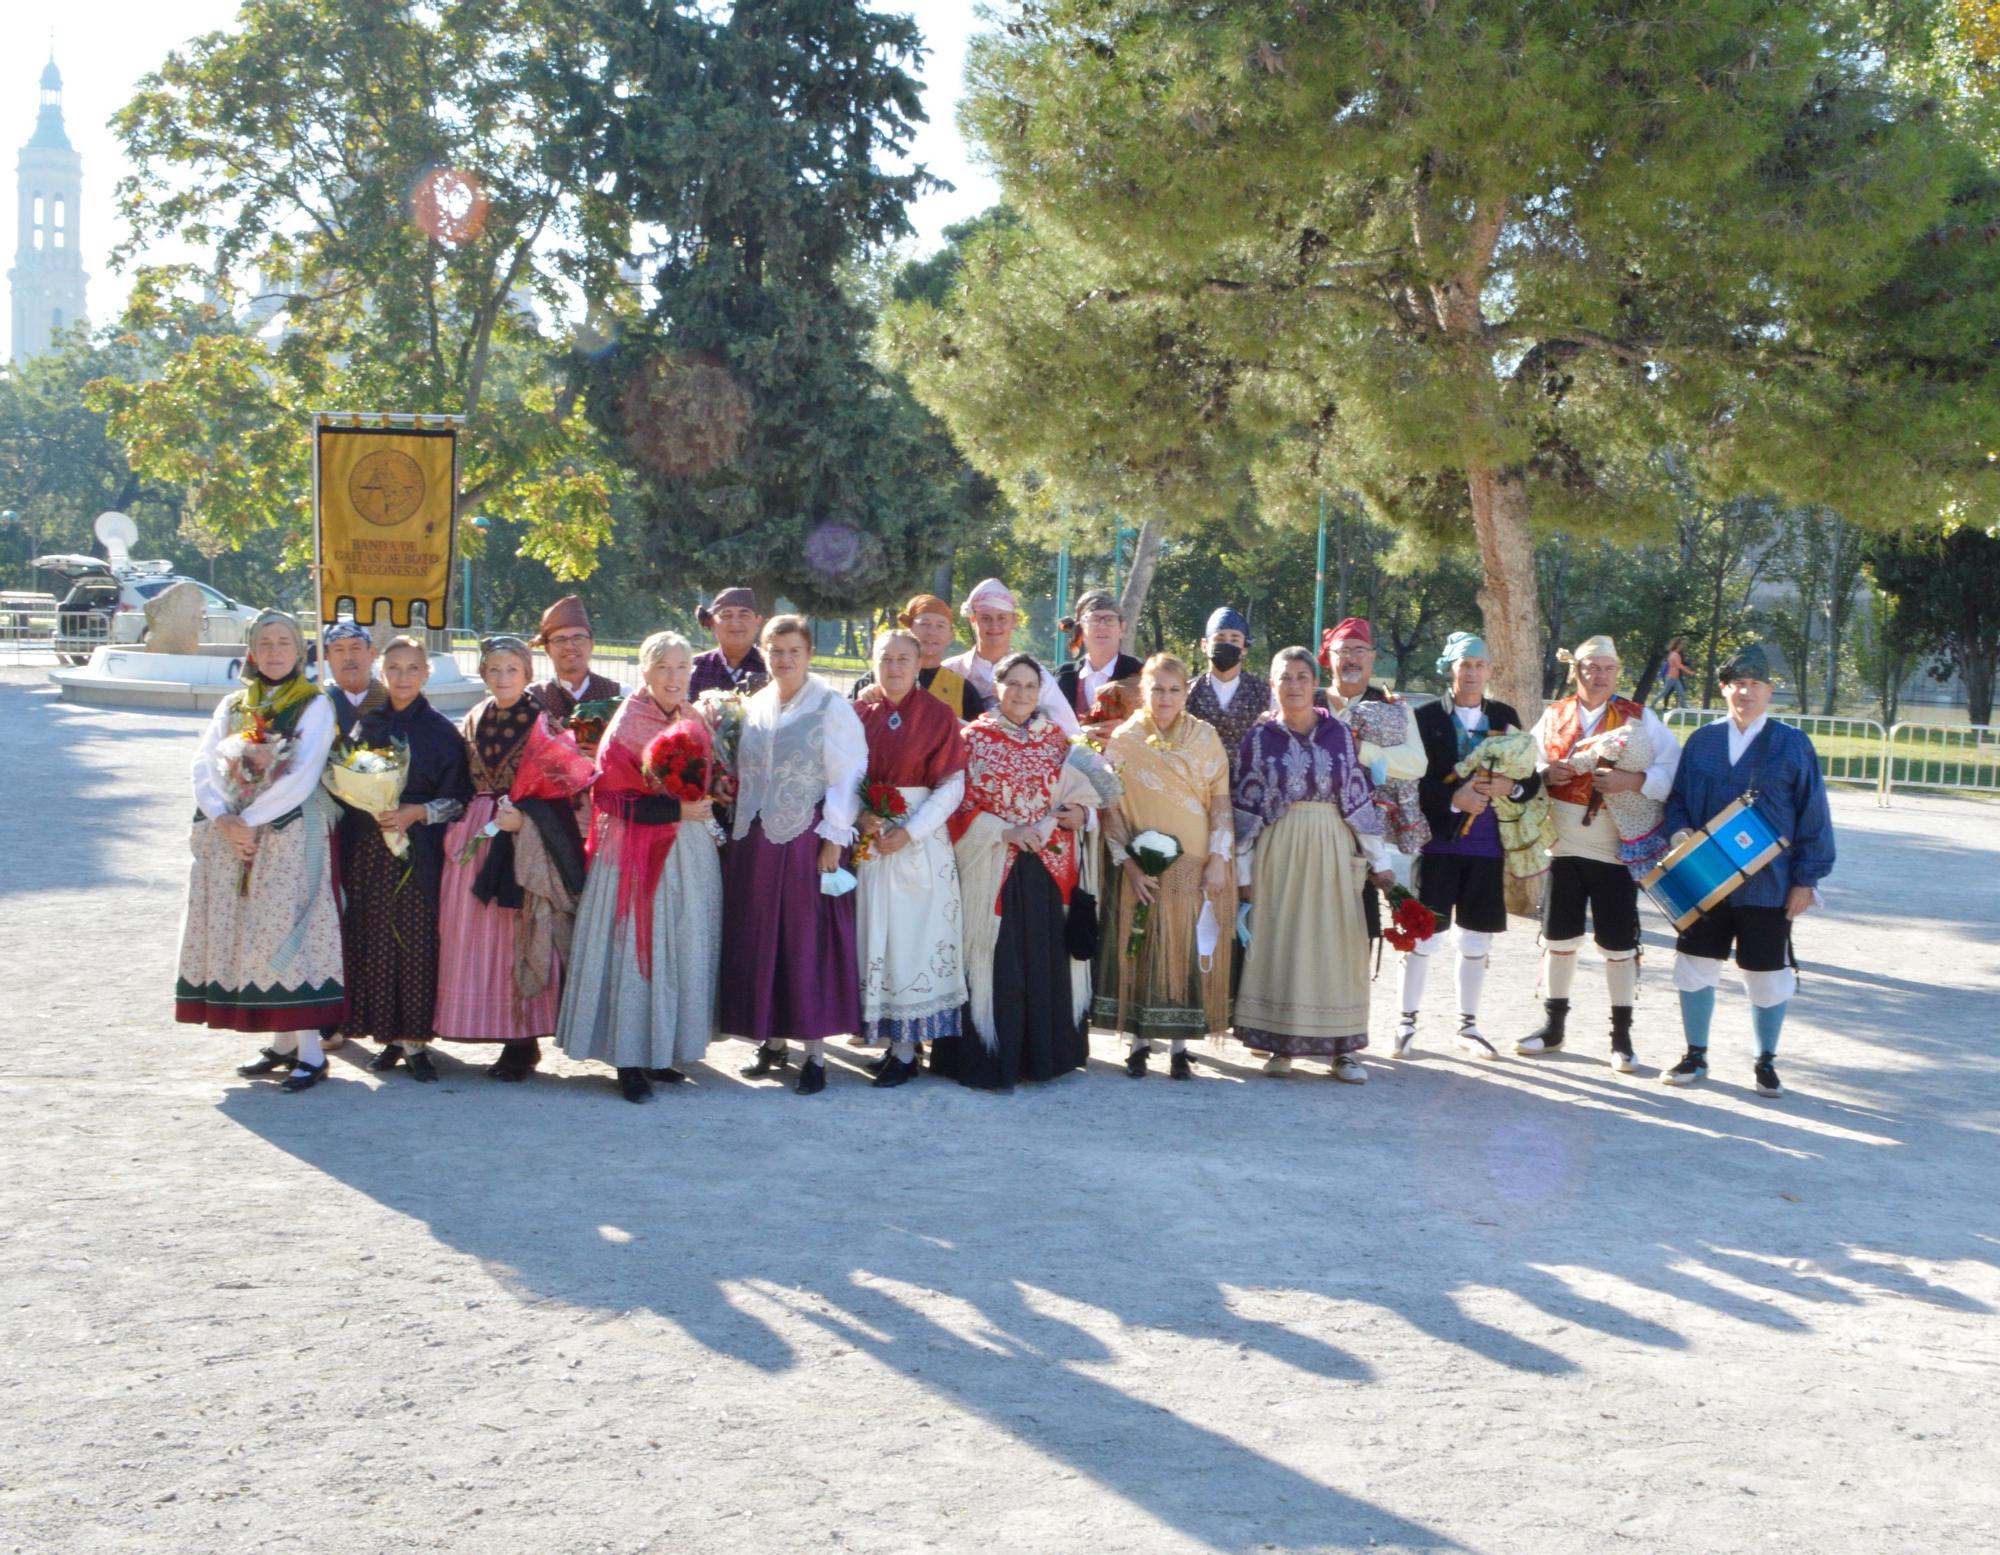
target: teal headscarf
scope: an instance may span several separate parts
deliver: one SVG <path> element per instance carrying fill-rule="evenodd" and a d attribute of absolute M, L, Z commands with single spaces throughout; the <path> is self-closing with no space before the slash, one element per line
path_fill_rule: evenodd
<path fill-rule="evenodd" d="M 1471 657 L 1491 658 L 1484 639 L 1475 633 L 1461 631 L 1452 633 L 1446 641 L 1442 656 L 1436 660 L 1436 668 L 1439 674 L 1449 675 L 1452 665 L 1462 658 Z"/>

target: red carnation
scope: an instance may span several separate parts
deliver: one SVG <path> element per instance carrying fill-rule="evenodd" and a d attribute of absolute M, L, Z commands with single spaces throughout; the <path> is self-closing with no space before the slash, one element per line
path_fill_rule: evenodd
<path fill-rule="evenodd" d="M 646 780 L 660 792 L 686 804 L 696 803 L 707 795 L 708 787 L 708 767 L 704 738 L 690 722 L 679 722 L 650 740 L 642 753 L 641 770 Z"/>
<path fill-rule="evenodd" d="M 1383 937 L 1395 950 L 1406 952 L 1413 950 L 1418 943 L 1434 936 L 1437 926 L 1436 916 L 1410 892 L 1401 886 L 1391 885 L 1386 893 L 1391 911 L 1389 924 L 1384 928 Z"/>

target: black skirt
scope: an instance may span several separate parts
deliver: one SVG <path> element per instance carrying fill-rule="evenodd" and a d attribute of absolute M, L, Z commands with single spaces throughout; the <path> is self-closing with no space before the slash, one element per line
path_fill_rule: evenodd
<path fill-rule="evenodd" d="M 346 1036 L 369 1036 L 383 1042 L 427 1039 L 432 1035 L 438 980 L 439 949 L 438 906 L 442 857 L 438 837 L 419 835 L 443 829 L 424 825 L 411 828 L 412 848 L 403 859 L 392 854 L 372 818 L 345 811 L 339 833 L 346 904 L 343 920 L 349 994 L 349 1013 L 339 1030 Z"/>
<path fill-rule="evenodd" d="M 1000 893 L 1001 919 L 993 966 L 995 1049 L 989 1052 L 974 1029 L 969 1005 L 962 1012 L 962 1036 L 935 1041 L 932 1050 L 932 1070 L 976 1089 L 1008 1089 L 1021 1080 L 1044 1081 L 1083 1067 L 1088 1057 L 1087 1035 L 1072 1013 L 1071 958 L 1066 937 L 1066 915 L 1060 892 L 1038 857 L 1027 853 L 1017 858 Z"/>

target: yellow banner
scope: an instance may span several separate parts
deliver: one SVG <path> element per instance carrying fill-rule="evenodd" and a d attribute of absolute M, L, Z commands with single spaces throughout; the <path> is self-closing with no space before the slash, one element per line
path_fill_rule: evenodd
<path fill-rule="evenodd" d="M 385 604 L 392 625 L 412 626 L 412 604 L 422 601 L 431 627 L 444 627 L 453 556 L 455 485 L 455 431 L 450 429 L 377 429 L 319 424 L 316 433 L 321 620 L 335 620 L 343 600 L 351 604 L 356 621 L 372 625 Z"/>

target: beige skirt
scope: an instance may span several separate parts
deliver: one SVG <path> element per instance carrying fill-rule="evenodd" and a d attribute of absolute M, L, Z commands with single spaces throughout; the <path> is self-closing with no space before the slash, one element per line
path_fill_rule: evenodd
<path fill-rule="evenodd" d="M 1234 1036 L 1251 1049 L 1277 1054 L 1330 1057 L 1367 1046 L 1368 1013 L 1367 936 L 1362 900 L 1367 868 L 1339 808 L 1327 803 L 1298 803 L 1256 838 L 1251 939 L 1235 1008 Z"/>

